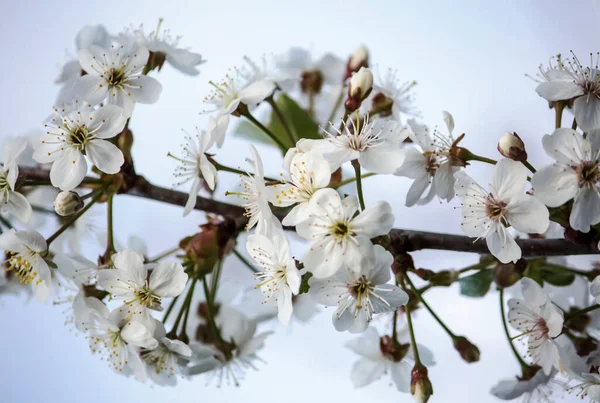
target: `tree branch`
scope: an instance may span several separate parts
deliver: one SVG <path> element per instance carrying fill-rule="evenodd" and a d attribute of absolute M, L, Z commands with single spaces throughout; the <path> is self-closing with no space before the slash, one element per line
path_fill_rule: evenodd
<path fill-rule="evenodd" d="M 483 239 L 476 241 L 472 238 L 458 235 L 400 229 L 393 229 L 390 233 L 391 248 L 396 253 L 408 252 L 426 249 L 431 249 L 486 254 L 490 254 Z M 578 244 L 560 239 L 516 239 L 522 251 L 523 257 L 535 257 L 598 254 L 598 249 L 595 243 L 585 244 Z M 180 206 L 185 206 L 189 194 L 156 186 L 150 183 L 142 176 L 136 175 L 135 179 L 129 187 L 121 193 Z M 247 221 L 242 207 L 198 196 L 195 209 L 224 216 L 235 221 L 237 228 L 241 230 L 245 225 Z M 39 168 L 19 167 L 19 174 L 21 179 L 32 180 L 50 184 L 49 171 Z M 286 213 L 281 210 L 274 212 L 281 220 Z M 85 178 L 95 182 L 98 178 Z"/>

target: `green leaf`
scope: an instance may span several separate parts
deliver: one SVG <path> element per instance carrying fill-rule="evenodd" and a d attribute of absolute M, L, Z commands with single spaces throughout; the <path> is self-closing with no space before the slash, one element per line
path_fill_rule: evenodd
<path fill-rule="evenodd" d="M 319 134 L 319 127 L 306 111 L 301 107 L 292 99 L 285 94 L 281 94 L 275 102 L 279 110 L 282 114 L 295 139 L 305 138 L 310 139 L 323 139 Z M 268 128 L 285 144 L 291 144 L 290 147 L 292 147 L 296 144 L 292 144 L 284 127 L 275 113 L 272 113 L 270 122 Z"/>
<path fill-rule="evenodd" d="M 494 278 L 494 270 L 490 269 L 482 269 L 477 273 L 463 278 L 459 280 L 460 286 L 460 290 L 461 294 L 466 296 L 473 297 L 482 297 L 486 295 L 490 288 L 492 282 Z"/>
<path fill-rule="evenodd" d="M 309 283 L 308 285 L 308 280 L 313 276 L 312 273 L 308 272 L 302 276 L 301 283 L 299 290 L 299 295 L 302 294 L 306 293 L 309 291 L 310 287 Z"/>
<path fill-rule="evenodd" d="M 523 274 L 524 277 L 527 277 L 532 279 L 537 282 L 540 286 L 543 286 L 543 281 L 542 274 L 541 272 L 539 263 L 535 261 L 530 261 L 527 267 L 527 268 Z"/>
<path fill-rule="evenodd" d="M 547 282 L 553 285 L 558 286 L 567 286 L 573 283 L 575 279 L 575 274 L 566 270 L 565 270 L 560 267 L 552 265 L 546 265 L 545 263 L 541 263 L 539 266 L 542 279 Z"/>

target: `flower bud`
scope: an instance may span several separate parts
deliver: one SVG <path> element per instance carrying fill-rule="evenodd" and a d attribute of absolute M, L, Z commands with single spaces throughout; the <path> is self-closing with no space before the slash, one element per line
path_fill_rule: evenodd
<path fill-rule="evenodd" d="M 506 263 L 508 264 L 499 263 L 496 265 L 495 276 L 495 281 L 498 286 L 502 288 L 506 288 L 513 285 L 523 277 L 523 273 L 527 268 L 527 261 L 524 259 L 520 259 L 515 263 Z"/>
<path fill-rule="evenodd" d="M 378 113 L 382 117 L 391 116 L 393 112 L 392 109 L 394 103 L 393 99 L 387 96 L 383 93 L 379 91 L 372 99 L 372 108 L 371 113 Z"/>
<path fill-rule="evenodd" d="M 351 77 L 348 92 L 348 97 L 345 103 L 346 111 L 352 112 L 358 109 L 364 99 L 366 99 L 372 90 L 373 86 L 373 75 L 369 68 L 361 67 L 360 70 Z"/>
<path fill-rule="evenodd" d="M 442 270 L 442 271 L 435 273 L 429 280 L 432 285 L 439 286 L 443 286 L 447 287 L 454 283 L 459 277 L 459 272 L 455 270 Z"/>
<path fill-rule="evenodd" d="M 72 191 L 63 191 L 58 194 L 53 203 L 55 212 L 61 216 L 68 216 L 73 214 L 81 210 L 84 206 L 84 202 L 81 198 L 76 192 Z"/>
<path fill-rule="evenodd" d="M 306 94 L 316 94 L 320 93 L 323 85 L 324 79 L 323 74 L 318 70 L 306 70 L 302 72 L 300 84 L 302 92 Z"/>
<path fill-rule="evenodd" d="M 427 368 L 420 363 L 416 363 L 411 372 L 411 380 L 410 389 L 414 399 L 418 403 L 426 403 L 433 394 L 433 388 L 431 383 L 428 377 L 428 373 Z"/>
<path fill-rule="evenodd" d="M 477 346 L 473 345 L 469 340 L 462 336 L 457 337 L 453 338 L 453 343 L 455 348 L 459 353 L 463 360 L 469 363 L 477 362 L 480 358 L 480 352 Z"/>
<path fill-rule="evenodd" d="M 498 143 L 497 148 L 500 154 L 507 158 L 522 162 L 527 160 L 527 154 L 524 143 L 517 134 L 516 132 L 514 133 L 507 132 L 504 136 L 501 137 Z"/>
<path fill-rule="evenodd" d="M 354 51 L 350 57 L 347 64 L 346 73 L 344 78 L 344 82 L 348 78 L 352 76 L 352 74 L 358 71 L 363 67 L 368 67 L 369 56 L 367 48 L 363 45 L 362 45 Z"/>

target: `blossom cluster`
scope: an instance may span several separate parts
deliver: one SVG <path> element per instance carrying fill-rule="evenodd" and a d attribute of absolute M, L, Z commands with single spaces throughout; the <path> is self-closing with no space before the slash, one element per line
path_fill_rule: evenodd
<path fill-rule="evenodd" d="M 187 135 L 181 153 L 166 154 L 176 162 L 174 187 L 187 187 L 187 194 L 152 186 L 135 171 L 132 155 L 135 105 L 158 103 L 163 87 L 154 76 L 167 63 L 185 75 L 196 76 L 205 60 L 160 28 L 156 30 L 147 35 L 141 25 L 111 36 L 103 25 L 83 27 L 76 39 L 77 59 L 66 62 L 58 78 L 59 95 L 41 136 L 8 138 L 0 154 L 0 247 L 5 256 L 0 274 L 0 292 L 30 291 L 41 303 L 51 298 L 70 304 L 68 322 L 87 337 L 92 352 L 102 354 L 114 370 L 143 382 L 174 385 L 177 377 L 207 376 L 238 385 L 272 332 L 263 329 L 267 322 L 306 322 L 323 306 L 332 308 L 332 326 L 338 331 L 361 335 L 345 344 L 360 357 L 349 372 L 354 387 L 364 387 L 389 373 L 397 390 L 425 403 L 434 392 L 426 367 L 436 364 L 431 350 L 416 341 L 412 312 L 427 308 L 448 334 L 462 359 L 470 363 L 479 361 L 479 349 L 465 337 L 454 334 L 425 301 L 422 294 L 435 287 L 460 283 L 463 295 L 482 297 L 494 282 L 499 291 L 502 321 L 523 374 L 495 385 L 490 392 L 505 401 L 524 396 L 536 399 L 554 391 L 568 390 L 600 402 L 600 388 L 597 310 L 600 303 L 600 271 L 575 269 L 550 249 L 532 251 L 559 237 L 597 253 L 600 234 L 600 90 L 597 66 L 584 67 L 575 56 L 541 68 L 536 92 L 556 111 L 556 129 L 540 139 L 542 148 L 555 163 L 537 170 L 529 163 L 524 141 L 514 131 L 498 137 L 499 160 L 475 154 L 465 147 L 466 134 L 456 135 L 453 115 L 442 111 L 443 129 L 429 130 L 414 105 L 413 82 L 399 82 L 396 71 L 372 69 L 368 51 L 363 45 L 345 60 L 330 52 L 319 57 L 295 47 L 282 54 L 264 56 L 259 64 L 246 57 L 220 81 L 208 81 L 212 88 L 200 109 L 205 121 L 195 136 Z M 363 181 L 382 174 L 409 180 L 404 206 L 416 210 L 434 200 L 454 205 L 460 211 L 462 232 L 482 250 L 479 263 L 461 270 L 434 271 L 416 267 L 410 252 L 420 247 L 395 239 L 402 222 L 387 200 L 374 200 L 363 189 Z M 187 220 L 193 220 L 192 210 L 204 209 L 208 216 L 198 232 L 172 242 L 178 246 L 151 259 L 144 244 L 135 239 L 122 247 L 113 231 L 113 203 L 133 189 L 147 197 L 180 205 Z M 251 143 L 246 155 L 247 171 L 217 162 L 219 151 L 233 132 L 260 140 L 281 152 L 283 172 L 275 179 L 266 176 L 259 148 Z M 237 287 L 224 279 L 224 263 L 233 254 L 253 272 L 255 283 Z M 98 240 L 83 242 L 91 209 L 106 204 L 107 230 L 92 229 Z M 471 175 L 472 164 L 492 164 L 489 182 L 483 187 Z M 219 191 L 220 176 L 231 172 L 241 177 L 241 188 Z M 101 248 L 97 262 L 89 261 L 79 244 Z M 48 238 L 39 232 L 50 216 L 60 225 Z M 570 129 L 561 125 L 564 110 L 575 114 Z M 519 352 L 512 340 L 523 340 L 527 352 Z M 504 290 L 512 294 L 505 316 Z M 214 200 L 222 195 L 242 206 Z M 508 325 L 521 332 L 511 338 Z M 269 107 L 270 121 L 261 113 Z"/>

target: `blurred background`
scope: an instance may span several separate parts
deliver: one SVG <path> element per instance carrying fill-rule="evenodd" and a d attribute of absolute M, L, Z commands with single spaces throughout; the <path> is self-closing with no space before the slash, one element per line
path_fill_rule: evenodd
<path fill-rule="evenodd" d="M 318 53 L 332 51 L 345 59 L 360 43 L 369 47 L 372 64 L 395 68 L 404 80 L 416 80 L 417 107 L 422 111 L 422 121 L 431 126 L 442 125 L 441 110 L 448 110 L 455 116 L 456 134 L 467 133 L 463 143 L 478 154 L 496 158 L 496 141 L 506 131 L 516 131 L 524 140 L 534 167 L 550 162 L 541 150 L 540 137 L 553 130 L 554 114 L 535 92 L 535 83 L 524 75 L 533 73 L 553 55 L 573 50 L 586 60 L 585 54 L 598 51 L 598 2 L 580 1 L 573 5 L 560 1 L 504 2 L 314 1 L 161 1 L 43 2 L 38 0 L 4 1 L 0 4 L 2 53 L 0 72 L 2 124 L 0 137 L 19 135 L 40 128 L 50 112 L 58 90 L 54 82 L 63 63 L 75 53 L 74 37 L 83 25 L 103 23 L 113 35 L 128 26 L 143 23 L 147 33 L 155 28 L 159 17 L 164 18 L 163 28 L 183 37 L 180 43 L 207 58 L 198 77 L 185 76 L 166 65 L 157 77 L 164 89 L 157 105 L 137 105 L 130 127 L 135 135 L 134 155 L 137 171 L 156 184 L 170 187 L 174 163 L 165 157 L 167 150 L 178 151 L 183 138 L 182 130 L 205 125 L 202 100 L 209 91 L 208 80 L 220 80 L 231 66 L 240 65 L 244 54 L 258 59 L 262 54 L 284 52 L 291 46 L 309 47 Z M 294 323 L 287 329 L 275 326 L 276 334 L 268 339 L 257 372 L 249 372 L 240 387 L 207 385 L 204 379 L 180 380 L 175 388 L 146 385 L 113 373 L 99 357 L 91 355 L 85 339 L 64 325 L 63 307 L 3 295 L 0 300 L 2 331 L 0 335 L 0 400 L 4 402 L 191 402 L 306 402 L 345 401 L 410 402 L 411 395 L 397 393 L 388 376 L 364 389 L 354 389 L 348 376 L 356 356 L 342 345 L 353 336 L 335 331 L 331 324 L 331 309 L 324 309 L 307 324 Z M 419 311 L 416 323 L 417 340 L 434 350 L 437 365 L 429 369 L 435 392 L 432 402 L 495 402 L 488 390 L 501 378 L 512 378 L 520 369 L 503 334 L 496 291 L 481 300 L 458 297 L 458 286 L 428 292 L 428 301 L 454 332 L 466 336 L 481 348 L 481 362 L 469 365 L 462 361 L 444 332 L 426 311 Z M 194 232 L 205 215 L 196 211 L 183 220 L 182 209 L 121 195 L 115 200 L 117 237 L 125 242 L 131 233 L 144 237 L 152 256 L 176 245 L 180 238 Z M 410 181 L 395 176 L 365 180 L 367 202 L 385 198 L 393 205 L 397 227 L 458 233 L 460 214 L 452 206 L 435 202 L 408 210 L 403 203 Z M 461 268 L 476 261 L 476 255 L 433 251 L 414 253 L 416 265 L 432 269 Z M 247 142 L 231 136 L 218 155 L 219 162 L 237 167 L 247 154 Z M 267 175 L 273 176 L 282 171 L 276 149 L 257 146 L 265 162 Z M 234 281 L 248 273 L 234 257 L 226 263 L 227 276 Z M 223 174 L 215 198 L 225 199 L 224 191 L 237 182 L 237 177 Z M 487 166 L 475 165 L 468 172 L 485 184 L 490 170 Z M 87 246 L 93 258 L 101 249 L 90 240 Z M 588 259 L 578 258 L 579 267 L 588 268 Z"/>

